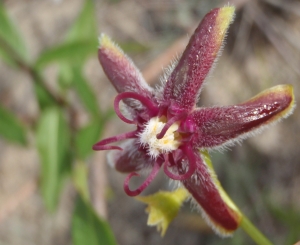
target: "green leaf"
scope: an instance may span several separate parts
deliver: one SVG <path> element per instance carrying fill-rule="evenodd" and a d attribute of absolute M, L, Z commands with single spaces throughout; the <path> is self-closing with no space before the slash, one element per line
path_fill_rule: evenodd
<path fill-rule="evenodd" d="M 96 119 L 86 126 L 79 130 L 76 136 L 76 142 L 75 140 L 76 146 L 76 154 L 80 159 L 84 159 L 89 156 L 92 152 L 92 147 L 100 137 L 101 134 L 103 130 L 103 121 L 99 120 Z"/>
<path fill-rule="evenodd" d="M 41 84 L 37 82 L 38 83 L 34 83 L 35 94 L 38 101 L 38 103 L 41 109 L 44 110 L 46 108 L 54 106 L 56 103 L 54 99 L 53 99 L 49 93 Z"/>
<path fill-rule="evenodd" d="M 41 191 L 46 207 L 53 212 L 56 207 L 65 175 L 71 160 L 69 148 L 70 142 L 70 134 L 68 126 L 62 113 L 59 109 L 54 107 L 43 111 L 38 124 L 37 133 L 37 145 L 41 162 Z"/>
<path fill-rule="evenodd" d="M 82 11 L 79 15 L 77 19 L 70 30 L 66 38 L 66 40 L 70 41 L 73 40 L 91 40 L 96 39 L 97 35 L 97 28 L 95 12 L 95 8 L 94 4 L 92 0 L 86 0 L 82 9 Z"/>
<path fill-rule="evenodd" d="M 76 202 L 75 209 L 73 214 L 72 223 L 72 239 L 74 245 L 86 245 L 84 244 L 93 245 L 116 245 L 116 242 L 112 232 L 107 222 L 97 216 L 95 212 L 92 207 L 79 196 Z"/>
<path fill-rule="evenodd" d="M 0 1 L 0 44 L 10 55 L 17 56 L 14 58 L 19 59 L 23 60 L 21 61 L 26 61 L 28 60 L 28 56 L 26 48 L 22 38 L 14 24 L 9 17 L 5 9 L 4 5 Z"/>
<path fill-rule="evenodd" d="M 86 59 L 89 55 L 96 54 L 97 48 L 97 44 L 98 46 L 97 40 L 87 41 L 89 40 L 82 40 L 78 41 L 74 41 L 55 46 L 55 47 L 49 49 L 42 53 L 36 62 L 35 67 L 39 69 L 43 68 L 45 66 L 55 62 L 58 63 L 62 62 L 66 62 L 71 64 L 75 64 L 82 63 L 84 59 Z"/>
<path fill-rule="evenodd" d="M 58 78 L 58 82 L 62 91 L 66 91 L 72 84 L 74 80 L 74 76 L 72 67 L 67 63 L 65 62 L 61 62 L 59 66 L 60 70 L 59 68 Z"/>
<path fill-rule="evenodd" d="M 90 43 L 94 43 L 94 48 L 92 51 L 96 56 L 96 50 L 98 45 L 97 40 L 97 30 L 95 10 L 94 1 L 90 0 L 86 0 L 83 7 L 81 12 L 66 36 L 66 43 L 78 42 L 81 41 Z M 74 79 L 72 68 L 69 63 L 65 62 L 60 62 L 59 79 L 59 84 L 63 91 L 64 90 L 69 87 L 72 83 Z M 76 61 L 77 67 L 79 64 L 78 70 L 82 70 L 84 60 L 85 56 L 83 56 L 83 59 L 79 59 L 75 61 L 73 59 L 73 65 Z"/>
<path fill-rule="evenodd" d="M 77 161 L 74 167 L 72 172 L 72 176 L 73 182 L 77 190 L 85 201 L 89 201 L 90 200 L 88 182 L 88 168 L 86 163 L 82 161 Z"/>
<path fill-rule="evenodd" d="M 0 106 L 0 136 L 4 137 L 7 140 L 24 145 L 26 144 L 26 131 L 24 127 L 20 121 L 10 112 Z"/>
<path fill-rule="evenodd" d="M 89 84 L 82 74 L 80 69 L 78 68 L 74 68 L 73 71 L 74 79 L 73 83 L 76 91 L 80 98 L 83 104 L 90 113 L 95 117 L 99 117 L 100 111 L 96 97 L 96 96 Z"/>
<path fill-rule="evenodd" d="M 113 109 L 109 109 L 104 113 L 103 114 L 101 118 L 95 118 L 87 125 L 80 129 L 77 133 L 75 138 L 76 152 L 77 157 L 83 160 L 87 158 L 92 152 L 92 145 L 93 145 L 98 141 L 101 136 L 103 132 L 104 126 L 110 118 L 111 119 L 114 115 L 115 117 L 115 112 Z"/>

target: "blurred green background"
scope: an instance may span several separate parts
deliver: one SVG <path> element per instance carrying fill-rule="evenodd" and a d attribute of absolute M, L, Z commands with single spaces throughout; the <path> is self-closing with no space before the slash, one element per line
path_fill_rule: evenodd
<path fill-rule="evenodd" d="M 123 191 L 124 176 L 107 167 L 104 152 L 92 152 L 91 147 L 100 138 L 126 131 L 125 125 L 117 119 L 112 109 L 115 92 L 105 76 L 97 60 L 97 37 L 102 31 L 112 37 L 134 61 L 142 71 L 147 81 L 155 86 L 163 70 L 184 48 L 189 36 L 205 14 L 212 8 L 225 5 L 229 1 L 139 0 L 22 0 L 6 0 L 0 2 L 0 235 L 0 245 L 53 244 L 125 245 L 180 244 L 254 244 L 242 230 L 238 230 L 232 238 L 221 239 L 208 228 L 196 211 L 187 202 L 162 239 L 155 228 L 146 226 L 147 217 L 144 205 L 129 197 Z M 205 106 L 234 104 L 244 101 L 264 89 L 278 84 L 287 83 L 294 85 L 296 101 L 299 101 L 300 49 L 300 2 L 295 0 L 231 0 L 237 8 L 236 20 L 230 28 L 223 54 L 201 95 L 200 104 Z M 274 244 L 295 244 L 300 238 L 300 153 L 298 144 L 300 140 L 300 116 L 297 108 L 292 116 L 255 137 L 222 153 L 212 151 L 212 159 L 219 177 L 225 189 L 241 209 Z M 168 180 L 161 174 L 144 193 L 149 194 L 161 189 L 171 189 Z"/>

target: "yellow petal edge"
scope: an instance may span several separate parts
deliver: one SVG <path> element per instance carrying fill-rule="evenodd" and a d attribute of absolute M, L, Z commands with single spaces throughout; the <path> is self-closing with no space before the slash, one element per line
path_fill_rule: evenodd
<path fill-rule="evenodd" d="M 145 211 L 149 214 L 148 218 L 147 225 L 152 226 L 157 226 L 157 230 L 161 232 L 161 236 L 164 236 L 168 227 L 171 222 L 177 215 L 182 204 L 190 195 L 185 188 L 179 188 L 174 191 L 170 192 L 164 191 L 160 191 L 152 195 L 146 196 L 142 196 L 134 197 L 138 200 L 147 204 L 149 204 Z"/>
<path fill-rule="evenodd" d="M 112 41 L 110 37 L 103 33 L 102 33 L 99 38 L 98 40 L 99 42 L 99 49 L 109 50 L 114 55 L 120 58 L 124 58 L 122 57 L 126 56 L 119 46 Z"/>

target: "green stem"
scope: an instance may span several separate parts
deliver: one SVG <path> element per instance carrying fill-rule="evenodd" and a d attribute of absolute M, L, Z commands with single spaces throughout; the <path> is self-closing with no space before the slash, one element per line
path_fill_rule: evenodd
<path fill-rule="evenodd" d="M 243 213 L 242 215 L 242 219 L 240 225 L 240 226 L 255 242 L 259 245 L 273 245 L 273 243 L 268 240 L 251 222 Z"/>
<path fill-rule="evenodd" d="M 36 69 L 35 69 L 15 51 L 8 43 L 1 39 L 0 40 L 0 46 L 4 48 L 4 49 L 18 66 L 20 69 L 24 71 L 32 77 L 34 82 L 41 84 L 39 85 L 45 88 L 45 90 L 52 99 L 59 105 L 63 105 L 66 103 L 64 99 L 55 95 L 45 82 L 44 82 L 39 74 Z"/>

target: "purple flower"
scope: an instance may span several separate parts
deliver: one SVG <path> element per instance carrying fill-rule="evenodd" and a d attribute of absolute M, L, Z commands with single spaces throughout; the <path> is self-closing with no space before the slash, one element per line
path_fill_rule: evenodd
<path fill-rule="evenodd" d="M 291 114 L 293 109 L 294 101 L 293 90 L 290 85 L 280 85 L 264 91 L 246 102 L 233 106 L 204 108 L 196 106 L 202 86 L 222 48 L 222 44 L 228 28 L 234 16 L 234 7 L 227 7 L 214 9 L 206 15 L 196 30 L 179 61 L 171 66 L 158 89 L 151 88 L 144 80 L 141 74 L 129 58 L 103 33 L 100 38 L 99 59 L 105 73 L 119 94 L 115 99 L 114 106 L 117 116 L 126 123 L 136 125 L 136 130 L 105 139 L 93 145 L 93 150 L 112 150 L 108 157 L 110 163 L 120 172 L 129 173 L 124 183 L 124 190 L 130 196 L 137 196 L 152 182 L 161 167 L 170 179 L 179 181 L 191 194 L 196 203 L 198 203 L 203 214 L 217 231 L 222 234 L 231 234 L 239 225 L 241 217 L 240 213 L 232 207 L 220 189 L 215 175 L 210 171 L 204 158 L 200 151 L 227 147 L 248 137 L 261 130 L 267 125 Z M 142 185 L 135 190 L 130 190 L 129 185 L 130 179 L 144 169 L 150 169 L 150 173 Z M 120 146 L 113 146 L 108 144 L 126 139 Z M 118 106 L 122 102 L 122 112 Z"/>

